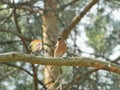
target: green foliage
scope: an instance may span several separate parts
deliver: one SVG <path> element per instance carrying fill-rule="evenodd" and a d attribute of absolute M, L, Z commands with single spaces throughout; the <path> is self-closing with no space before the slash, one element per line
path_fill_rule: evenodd
<path fill-rule="evenodd" d="M 95 29 L 87 29 L 87 35 L 89 39 L 89 42 L 88 42 L 90 46 L 92 46 L 96 52 L 100 52 L 105 51 L 103 49 L 105 48 L 103 48 L 105 45 L 105 39 L 104 41 L 105 36 L 105 32 L 99 29 L 98 31 L 96 27 Z"/>
<path fill-rule="evenodd" d="M 114 17 L 112 17 L 112 13 L 114 10 L 118 10 L 119 4 L 119 0 L 112 0 L 114 1 L 106 0 L 99 0 L 99 3 L 94 7 L 96 11 L 91 11 L 86 14 L 85 18 L 81 19 L 86 23 L 82 23 L 82 25 L 85 29 L 84 31 L 88 39 L 87 44 L 94 49 L 94 53 L 99 55 L 103 55 L 109 58 L 109 57 L 113 52 L 115 47 L 120 44 L 120 21 L 118 20 L 114 20 Z M 38 13 L 27 10 L 22 7 L 17 8 L 16 12 L 17 16 L 18 25 L 20 29 L 21 33 L 18 32 L 16 26 L 14 18 L 13 9 L 14 8 L 9 5 L 3 3 L 3 2 L 8 0 L 4 0 L 0 1 L 0 53 L 13 51 L 26 52 L 27 52 L 26 48 L 24 47 L 23 42 L 21 39 L 21 35 L 24 39 L 27 46 L 30 42 L 32 40 L 39 37 L 40 39 L 42 36 L 42 19 L 41 21 L 42 16 Z M 34 90 L 33 82 L 33 78 L 29 74 L 24 71 L 20 70 L 17 68 L 6 65 L 1 63 L 0 66 L 0 90 L 9 90 L 9 86 L 14 86 L 14 90 Z M 80 82 L 72 86 L 71 84 L 71 90 L 77 90 L 79 89 L 77 88 L 82 88 L 78 90 L 102 90 L 104 89 L 101 87 L 105 87 L 108 90 L 108 88 L 114 88 L 110 90 L 119 90 L 116 85 L 115 87 L 115 80 L 116 78 L 118 84 L 116 84 L 117 85 L 120 83 L 118 79 L 119 79 L 119 75 L 115 75 L 104 71 L 105 75 L 102 75 L 102 73 L 96 72 L 91 74 L 91 76 L 83 77 L 85 76 L 82 77 Z M 79 14 L 89 2 L 91 0 L 78 0 L 77 2 L 70 5 L 62 11 L 58 11 L 57 14 L 59 16 L 55 17 L 59 20 L 59 24 L 60 34 L 70 23 L 74 16 Z M 77 45 L 80 40 L 81 30 L 82 29 L 78 27 L 81 26 L 81 22 L 75 29 L 77 29 L 72 31 L 72 32 L 69 36 L 73 37 L 71 38 L 69 37 L 70 41 L 68 47 L 68 49 L 70 49 L 68 53 L 74 52 L 74 56 L 77 56 L 78 54 L 82 55 L 81 47 L 77 46 Z M 81 75 L 88 71 L 89 70 L 91 70 L 91 68 L 89 69 L 85 67 L 62 67 L 63 71 L 64 82 L 67 83 L 73 80 L 76 75 Z M 30 65 L 26 63 L 23 66 L 22 63 L 18 64 L 19 63 L 11 63 L 13 64 L 21 67 L 27 70 L 31 73 L 32 73 L 32 71 Z M 63 5 L 70 2 L 72 0 L 56 0 L 59 2 L 59 6 Z M 34 5 L 25 4 L 25 5 L 31 7 L 27 9 L 39 10 L 38 9 L 40 8 L 35 8 Z M 43 75 L 43 69 L 38 70 L 39 75 Z M 100 81 L 101 77 L 106 79 L 105 83 Z M 114 82 L 113 85 L 109 84 L 109 80 L 111 80 Z M 5 77 L 4 76 L 8 73 L 11 73 L 9 75 Z M 40 79 L 43 80 L 43 76 L 41 76 Z M 10 71 L 15 70 L 12 74 Z M 41 0 L 34 0 L 35 2 L 39 1 Z M 73 43 L 73 47 L 72 48 L 71 42 Z M 87 52 L 87 48 L 86 51 L 84 52 Z M 39 86 L 41 87 L 40 83 Z M 46 13 L 45 11 L 44 14 Z M 88 18 L 87 20 L 85 19 Z M 77 86 L 76 88 L 74 87 Z"/>
<path fill-rule="evenodd" d="M 92 18 L 93 21 L 88 25 L 90 26 L 86 26 L 86 34 L 89 40 L 88 43 L 94 50 L 96 53 L 104 55 L 103 54 L 113 53 L 112 52 L 112 51 L 118 43 L 117 44 L 117 39 L 115 39 L 112 37 L 116 34 L 113 33 L 115 31 L 114 24 L 111 25 L 110 22 L 114 20 L 110 18 L 111 17 L 107 15 L 103 16 L 100 16 L 100 14 L 96 14 L 98 15 Z M 110 33 L 112 30 L 110 32 L 110 27 L 112 27 L 113 27 L 113 32 L 111 33 Z M 111 26 L 109 27 L 110 24 Z"/>

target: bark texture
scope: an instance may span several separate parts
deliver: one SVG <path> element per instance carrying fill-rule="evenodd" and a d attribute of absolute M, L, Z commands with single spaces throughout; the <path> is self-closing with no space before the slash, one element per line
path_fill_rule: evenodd
<path fill-rule="evenodd" d="M 11 52 L 7 53 L 4 53 L 0 54 L 0 63 L 3 62 L 16 62 L 20 61 L 21 62 L 25 62 L 44 65 L 50 66 L 49 65 L 51 66 L 52 64 L 53 66 L 54 67 L 54 65 L 59 66 L 82 66 L 89 67 L 93 67 L 97 69 L 101 69 L 116 73 L 120 74 L 120 65 L 116 64 L 115 63 L 117 62 L 113 62 L 116 60 L 110 62 L 102 61 L 96 59 L 83 57 L 79 57 L 67 58 L 66 60 L 63 58 L 44 58 L 36 56 L 34 56 L 31 58 L 32 57 L 28 54 L 21 53 L 17 52 Z M 55 69 L 55 71 L 56 71 L 55 67 L 53 70 Z M 57 73 L 54 73 L 54 74 L 55 75 Z"/>
<path fill-rule="evenodd" d="M 57 13 L 57 0 L 44 0 L 45 5 L 44 9 L 45 7 L 45 11 L 43 13 L 43 18 L 42 16 L 43 22 L 43 26 L 42 24 L 43 30 L 43 42 L 45 43 L 44 48 L 45 53 L 44 56 L 47 57 L 53 57 L 55 42 L 56 44 L 56 39 L 58 35 L 58 21 L 56 17 Z M 61 67 L 59 66 L 55 66 L 47 65 L 45 66 L 44 75 L 44 82 L 48 90 L 57 90 L 55 89 L 59 87 L 59 80 L 61 73 Z"/>

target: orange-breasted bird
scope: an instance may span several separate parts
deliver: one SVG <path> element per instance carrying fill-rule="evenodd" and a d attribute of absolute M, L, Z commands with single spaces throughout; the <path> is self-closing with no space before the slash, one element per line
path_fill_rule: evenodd
<path fill-rule="evenodd" d="M 56 47 L 54 51 L 54 57 L 62 57 L 65 53 L 67 49 L 67 46 L 63 39 L 64 38 L 59 37 L 57 40 Z"/>
<path fill-rule="evenodd" d="M 42 49 L 42 40 L 38 39 L 33 40 L 30 44 L 29 47 L 29 48 L 31 52 L 32 53 L 36 53 L 41 51 Z"/>

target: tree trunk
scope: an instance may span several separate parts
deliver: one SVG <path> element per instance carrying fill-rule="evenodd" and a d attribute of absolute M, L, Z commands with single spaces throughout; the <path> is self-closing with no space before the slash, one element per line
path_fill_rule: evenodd
<path fill-rule="evenodd" d="M 56 17 L 57 11 L 57 0 L 44 0 L 45 5 L 44 6 L 45 11 L 44 12 L 42 17 L 43 21 L 43 26 L 42 24 L 43 30 L 43 42 L 45 43 L 44 48 L 45 53 L 44 56 L 47 57 L 53 57 L 54 49 L 56 41 L 56 39 L 58 35 L 58 21 Z M 59 87 L 59 83 L 60 83 L 59 79 L 61 74 L 61 67 L 55 66 L 47 65 L 45 66 L 44 75 L 44 82 L 46 86 L 47 89 L 50 90 L 58 90 L 57 88 Z"/>

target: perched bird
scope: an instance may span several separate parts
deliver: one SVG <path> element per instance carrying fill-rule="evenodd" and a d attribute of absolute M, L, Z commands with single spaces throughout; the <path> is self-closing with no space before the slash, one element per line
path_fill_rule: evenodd
<path fill-rule="evenodd" d="M 55 57 L 62 57 L 64 55 L 67 49 L 67 46 L 63 39 L 60 37 L 57 39 L 56 47 L 54 51 L 54 59 Z M 59 80 L 59 81 L 57 81 L 57 82 L 61 82 L 59 83 L 60 84 L 59 87 L 60 89 L 59 90 L 62 90 L 63 87 L 62 87 L 62 77 L 61 76 L 62 76 L 62 70 L 61 67 L 57 66 L 55 68 L 57 69 L 58 72 L 58 79 L 57 80 Z M 56 81 L 55 82 L 56 82 Z"/>
<path fill-rule="evenodd" d="M 29 47 L 29 48 L 31 52 L 32 53 L 36 53 L 41 51 L 42 49 L 42 40 L 38 39 L 33 40 L 30 44 Z"/>
<path fill-rule="evenodd" d="M 67 46 L 63 39 L 60 37 L 57 39 L 56 47 L 54 51 L 54 57 L 62 57 L 65 53 L 67 49 Z"/>
<path fill-rule="evenodd" d="M 42 49 L 42 40 L 38 39 L 34 39 L 36 40 L 33 40 L 30 44 L 28 48 L 30 51 L 30 57 L 31 59 L 33 55 L 39 55 L 39 54 Z M 31 67 L 33 72 L 34 78 L 33 77 L 35 83 L 37 80 L 37 69 L 39 65 L 34 65 L 36 64 L 31 63 L 30 67 Z M 34 85 L 35 89 L 38 89 L 38 85 L 36 84 Z"/>

